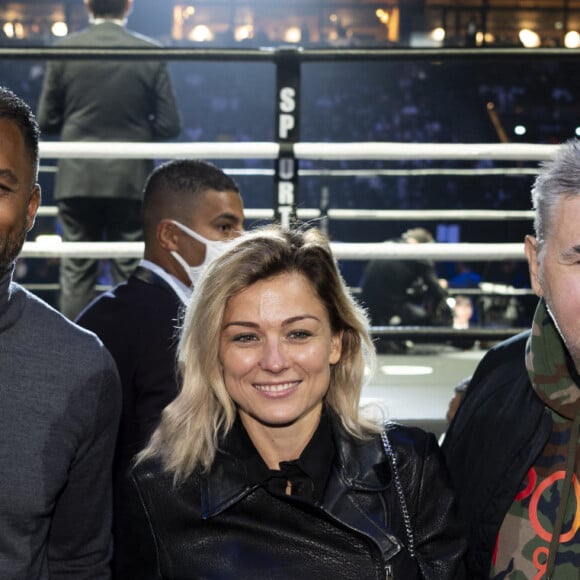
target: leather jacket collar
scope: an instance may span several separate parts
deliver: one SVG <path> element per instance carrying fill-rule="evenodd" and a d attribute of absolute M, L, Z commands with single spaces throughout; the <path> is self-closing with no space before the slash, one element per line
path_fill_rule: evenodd
<path fill-rule="evenodd" d="M 335 520 L 356 530 L 371 539 L 379 548 L 385 560 L 389 559 L 401 550 L 401 544 L 395 536 L 387 531 L 387 526 L 377 525 L 377 513 L 384 513 L 384 520 L 388 521 L 389 514 L 385 513 L 385 503 L 380 496 L 386 493 L 390 483 L 390 468 L 379 437 L 363 441 L 356 440 L 347 433 L 335 412 L 328 408 L 336 449 L 336 459 L 322 502 L 317 507 Z M 239 452 L 237 441 L 226 438 L 214 461 L 210 472 L 200 476 L 202 517 L 206 519 L 216 516 L 244 498 L 259 486 L 248 482 L 243 457 Z M 356 500 L 356 491 L 376 493 L 373 509 L 368 510 Z M 397 509 L 390 505 L 390 509 Z"/>

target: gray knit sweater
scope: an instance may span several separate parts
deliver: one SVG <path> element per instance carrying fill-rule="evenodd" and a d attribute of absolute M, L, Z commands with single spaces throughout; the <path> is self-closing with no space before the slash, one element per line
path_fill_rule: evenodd
<path fill-rule="evenodd" d="M 11 281 L 12 271 L 0 276 L 0 580 L 100 580 L 110 578 L 111 536 L 111 465 L 120 411 L 120 387 L 116 368 L 108 352 L 95 335 L 79 328 L 36 297 Z"/>

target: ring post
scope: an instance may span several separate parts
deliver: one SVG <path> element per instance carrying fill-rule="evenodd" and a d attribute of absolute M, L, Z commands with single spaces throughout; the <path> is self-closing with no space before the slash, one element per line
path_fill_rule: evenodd
<path fill-rule="evenodd" d="M 279 153 L 276 165 L 274 187 L 274 219 L 285 227 L 289 227 L 297 222 L 298 172 L 298 161 L 295 156 L 294 145 L 300 138 L 299 124 L 300 82 L 300 61 L 298 57 L 299 49 L 292 47 L 279 49 L 276 61 L 276 137 L 279 147 Z"/>

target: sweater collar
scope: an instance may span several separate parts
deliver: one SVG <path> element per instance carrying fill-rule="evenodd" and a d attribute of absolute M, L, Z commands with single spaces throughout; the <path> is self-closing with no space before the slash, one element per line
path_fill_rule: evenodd
<path fill-rule="evenodd" d="M 4 311 L 4 307 L 5 307 L 8 300 L 8 292 L 10 284 L 11 283 L 14 270 L 14 264 L 4 272 L 0 274 L 0 312 Z"/>
<path fill-rule="evenodd" d="M 13 289 L 12 280 L 15 266 L 13 264 L 7 271 L 0 275 L 0 332 L 13 325 L 20 315 L 19 311 L 16 311 L 13 305 L 14 301 L 13 296 Z"/>

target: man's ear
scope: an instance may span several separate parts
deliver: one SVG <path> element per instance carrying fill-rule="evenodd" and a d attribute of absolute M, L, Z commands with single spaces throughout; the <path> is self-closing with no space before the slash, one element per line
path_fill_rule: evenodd
<path fill-rule="evenodd" d="M 525 252 L 528 264 L 530 278 L 531 284 L 535 294 L 539 297 L 543 296 L 543 289 L 540 280 L 539 248 L 539 243 L 535 237 L 528 234 L 525 238 Z"/>
<path fill-rule="evenodd" d="M 40 186 L 37 182 L 34 186 L 29 198 L 26 211 L 26 232 L 28 232 L 32 229 L 34 225 L 37 212 L 41 202 L 41 190 Z"/>
<path fill-rule="evenodd" d="M 161 219 L 158 223 L 156 229 L 156 235 L 160 247 L 167 251 L 174 251 L 178 250 L 178 239 L 179 231 L 171 219 Z"/>

